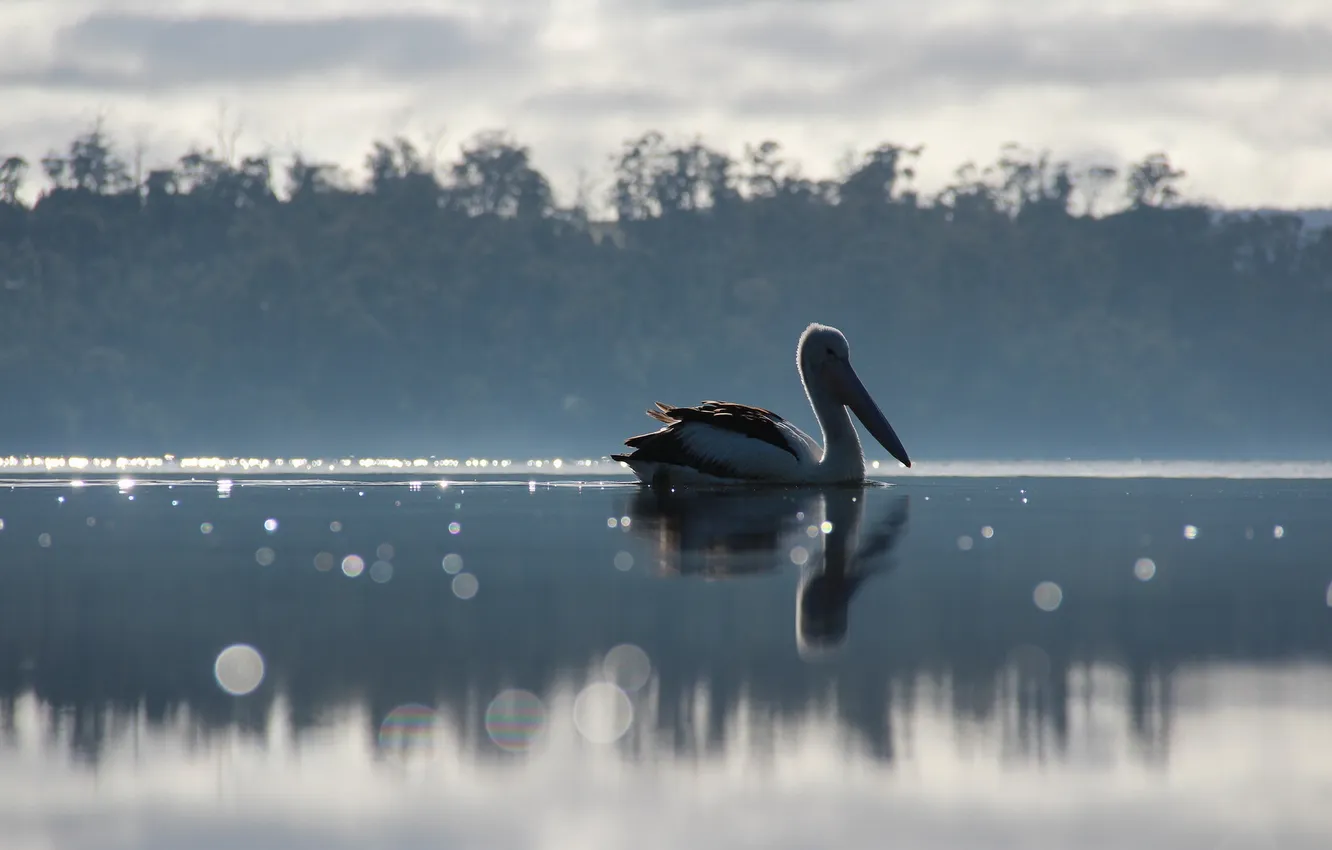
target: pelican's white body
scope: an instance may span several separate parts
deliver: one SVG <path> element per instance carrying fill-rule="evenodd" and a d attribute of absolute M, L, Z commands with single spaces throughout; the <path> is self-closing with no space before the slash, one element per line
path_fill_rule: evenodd
<path fill-rule="evenodd" d="M 678 425 L 679 437 L 698 456 L 727 463 L 744 469 L 743 477 L 732 477 L 709 474 L 685 463 L 669 463 L 649 461 L 625 461 L 642 481 L 654 481 L 664 474 L 670 483 L 687 485 L 761 482 L 790 484 L 835 482 L 847 478 L 843 471 L 820 467 L 824 451 L 813 438 L 787 421 L 777 423 L 794 453 L 782 450 L 769 443 L 702 422 L 683 422 Z M 863 461 L 859 469 L 850 471 L 853 477 L 864 477 Z"/>

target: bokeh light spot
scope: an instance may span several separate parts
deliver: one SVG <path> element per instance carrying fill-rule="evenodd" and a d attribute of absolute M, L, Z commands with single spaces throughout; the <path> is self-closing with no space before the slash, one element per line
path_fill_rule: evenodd
<path fill-rule="evenodd" d="M 240 696 L 253 692 L 262 682 L 265 671 L 263 658 L 255 648 L 247 644 L 234 644 L 223 649 L 216 659 L 214 669 L 216 679 L 220 687 L 229 694 Z"/>
<path fill-rule="evenodd" d="M 264 529 L 270 534 L 275 532 L 278 530 L 279 524 L 278 520 L 274 518 L 267 518 L 264 523 Z"/>
<path fill-rule="evenodd" d="M 275 551 L 269 547 L 261 547 L 256 552 L 255 556 L 256 560 L 260 565 L 265 566 L 271 565 L 275 559 Z"/>
<path fill-rule="evenodd" d="M 809 552 L 803 546 L 794 546 L 790 552 L 790 558 L 793 564 L 798 565 L 802 565 L 806 564 L 809 558 Z"/>
<path fill-rule="evenodd" d="M 341 565 L 342 572 L 349 577 L 357 577 L 364 571 L 365 567 L 364 561 L 359 555 L 353 554 L 349 554 L 343 558 Z"/>
<path fill-rule="evenodd" d="M 968 551 L 972 549 L 974 544 L 974 541 L 972 537 L 968 535 L 962 535 L 957 538 L 956 544 L 959 549 L 963 551 Z"/>
<path fill-rule="evenodd" d="M 329 527 L 330 531 L 336 533 L 341 532 L 343 527 L 341 522 L 336 520 L 329 523 Z"/>
<path fill-rule="evenodd" d="M 829 521 L 823 521 L 820 526 L 820 531 L 824 534 L 830 534 L 833 529 L 833 524 Z"/>
<path fill-rule="evenodd" d="M 477 593 L 479 589 L 479 581 L 475 576 L 469 573 L 464 572 L 455 576 L 452 582 L 452 592 L 459 598 L 465 600 L 473 598 Z"/>
<path fill-rule="evenodd" d="M 212 533 L 214 529 L 214 525 L 210 522 L 204 522 L 200 524 L 200 533 L 207 535 Z"/>
<path fill-rule="evenodd" d="M 395 549 L 392 544 L 386 542 L 380 544 L 376 550 L 376 555 L 380 560 L 389 561 L 394 557 Z"/>
<path fill-rule="evenodd" d="M 38 536 L 38 545 L 43 548 L 48 548 L 51 546 L 52 540 L 50 533 L 43 533 Z"/>
<path fill-rule="evenodd" d="M 1197 527 L 1191 524 L 1184 526 L 1183 535 L 1185 539 L 1192 540 L 1197 538 L 1199 531 Z"/>
<path fill-rule="evenodd" d="M 615 646 L 608 651 L 603 661 L 602 671 L 606 679 L 631 692 L 641 689 L 650 679 L 652 667 L 649 657 L 644 650 L 633 644 L 626 643 Z"/>
<path fill-rule="evenodd" d="M 1152 559 L 1144 557 L 1137 559 L 1134 565 L 1134 573 L 1137 579 L 1144 582 L 1151 580 L 1154 576 L 1156 572 L 1156 565 Z"/>
<path fill-rule="evenodd" d="M 379 584 L 384 584 L 391 580 L 393 573 L 393 567 L 390 562 L 383 560 L 376 560 L 370 568 L 369 575 L 372 581 Z"/>
<path fill-rule="evenodd" d="M 573 721 L 578 732 L 590 742 L 600 744 L 612 743 L 622 737 L 632 725 L 634 714 L 633 705 L 627 694 L 616 684 L 602 681 L 593 683 L 581 690 L 575 700 L 573 708 Z"/>
<path fill-rule="evenodd" d="M 994 530 L 992 526 L 982 526 L 981 532 L 982 538 L 988 539 L 992 538 L 994 534 Z"/>
<path fill-rule="evenodd" d="M 322 572 L 326 572 L 332 569 L 334 562 L 334 557 L 332 553 L 325 551 L 321 551 L 314 557 L 314 565 L 316 569 Z"/>
<path fill-rule="evenodd" d="M 449 523 L 448 530 L 451 535 L 458 535 L 461 530 L 460 522 L 454 521 Z"/>
<path fill-rule="evenodd" d="M 545 728 L 547 715 L 545 707 L 540 698 L 527 690 L 509 689 L 498 694 L 487 707 L 484 721 L 488 736 L 500 748 L 510 752 L 520 752 L 528 749 Z"/>
<path fill-rule="evenodd" d="M 449 553 L 442 559 L 442 566 L 445 572 L 451 574 L 456 574 L 462 571 L 464 563 L 461 555 L 454 553 Z"/>
<path fill-rule="evenodd" d="M 619 521 L 614 517 L 609 517 L 607 520 L 607 527 L 612 529 L 617 527 Z"/>
<path fill-rule="evenodd" d="M 1037 607 L 1044 611 L 1051 612 L 1059 608 L 1062 603 L 1063 595 L 1062 590 L 1059 585 L 1051 581 L 1043 581 L 1036 586 L 1033 593 L 1033 599 Z"/>
<path fill-rule="evenodd" d="M 1280 539 L 1284 537 L 1284 527 L 1280 525 L 1275 525 L 1273 531 L 1273 537 L 1276 539 Z"/>
<path fill-rule="evenodd" d="M 396 707 L 388 713 L 380 724 L 378 736 L 379 746 L 399 752 L 427 746 L 432 742 L 437 712 L 426 706 L 414 703 L 409 703 Z"/>
<path fill-rule="evenodd" d="M 622 550 L 616 553 L 613 560 L 614 565 L 617 570 L 626 571 L 631 570 L 634 564 L 634 559 L 631 553 Z"/>

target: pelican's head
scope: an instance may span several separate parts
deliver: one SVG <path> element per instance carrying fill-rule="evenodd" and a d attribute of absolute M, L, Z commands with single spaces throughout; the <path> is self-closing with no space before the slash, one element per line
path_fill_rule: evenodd
<path fill-rule="evenodd" d="M 798 346 L 798 361 L 802 376 L 810 386 L 826 387 L 839 401 L 853 412 L 872 436 L 896 459 L 908 468 L 912 463 L 899 438 L 863 384 L 850 362 L 849 344 L 844 334 L 835 328 L 813 322 L 802 333 Z"/>

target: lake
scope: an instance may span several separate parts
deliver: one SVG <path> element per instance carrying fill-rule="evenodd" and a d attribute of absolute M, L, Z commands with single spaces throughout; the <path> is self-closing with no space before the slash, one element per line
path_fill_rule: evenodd
<path fill-rule="evenodd" d="M 1332 845 L 1332 483 L 1325 479 L 908 476 L 891 486 L 658 493 L 616 480 L 507 476 L 468 478 L 340 474 L 337 479 L 127 477 L 12 476 L 0 492 L 0 834 L 5 848 L 730 848 L 738 846 L 793 848 L 1324 848 Z"/>

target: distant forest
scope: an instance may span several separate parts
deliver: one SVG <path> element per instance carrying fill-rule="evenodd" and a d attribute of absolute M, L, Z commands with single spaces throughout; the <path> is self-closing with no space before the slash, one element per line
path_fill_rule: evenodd
<path fill-rule="evenodd" d="M 4 391 L 0 453 L 355 454 L 514 457 L 607 455 L 626 437 L 654 427 L 642 412 L 651 403 L 730 399 L 771 407 L 814 429 L 794 368 L 795 338 L 810 320 L 836 324 L 849 334 L 855 364 L 915 458 L 1331 457 L 1332 228 L 1311 228 L 1295 212 L 1224 213 L 1180 196 L 1180 171 L 1165 154 L 1152 154 L 1126 169 L 1080 168 L 1013 146 L 988 167 L 963 166 L 952 185 L 929 197 L 911 189 L 920 148 L 885 143 L 848 162 L 838 179 L 808 180 L 775 141 L 748 146 L 738 159 L 698 142 L 674 143 L 655 131 L 626 142 L 607 168 L 609 220 L 592 221 L 586 197 L 562 207 L 525 146 L 500 132 L 480 134 L 460 146 L 456 160 L 440 163 L 403 137 L 373 144 L 362 181 L 327 163 L 191 148 L 170 168 L 147 169 L 97 125 L 36 163 L 0 155 L 0 378 Z M 43 188 L 30 205 L 23 187 L 45 173 Z"/>

